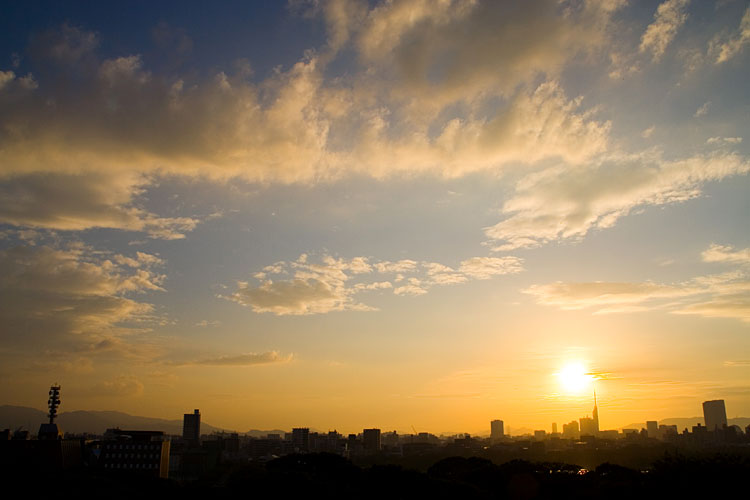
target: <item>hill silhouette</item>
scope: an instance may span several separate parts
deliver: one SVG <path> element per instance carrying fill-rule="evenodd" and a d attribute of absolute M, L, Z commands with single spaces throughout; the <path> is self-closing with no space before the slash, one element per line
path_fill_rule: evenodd
<path fill-rule="evenodd" d="M 130 415 L 126 413 L 114 411 L 93 411 L 77 410 L 59 413 L 57 421 L 64 432 L 103 434 L 107 428 L 157 430 L 173 435 L 182 435 L 182 419 L 171 420 Z M 40 424 L 47 421 L 47 416 L 46 412 L 33 408 L 19 406 L 3 405 L 0 409 L 0 428 L 7 428 L 14 429 L 22 427 L 34 433 L 38 430 Z M 207 434 L 224 430 L 201 421 L 201 432 Z"/>

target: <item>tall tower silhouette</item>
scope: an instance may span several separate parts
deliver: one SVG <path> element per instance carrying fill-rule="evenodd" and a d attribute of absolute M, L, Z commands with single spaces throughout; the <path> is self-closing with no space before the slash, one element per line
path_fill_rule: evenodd
<path fill-rule="evenodd" d="M 63 435 L 62 431 L 54 421 L 57 416 L 57 409 L 61 402 L 59 396 L 61 387 L 57 384 L 50 387 L 48 403 L 49 411 L 48 417 L 50 422 L 41 424 L 38 434 L 38 439 L 43 440 L 53 440 L 62 439 Z"/>
<path fill-rule="evenodd" d="M 599 430 L 599 417 L 595 389 L 594 392 L 594 406 L 592 414 L 592 418 L 594 423 L 595 430 L 598 434 Z"/>

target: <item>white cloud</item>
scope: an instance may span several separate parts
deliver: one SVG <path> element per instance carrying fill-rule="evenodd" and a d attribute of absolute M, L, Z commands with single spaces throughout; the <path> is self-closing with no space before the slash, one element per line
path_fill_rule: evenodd
<path fill-rule="evenodd" d="M 702 261 L 715 263 L 717 262 L 735 264 L 750 264 L 750 248 L 735 250 L 732 246 L 724 245 L 712 244 L 709 248 L 702 253 Z"/>
<path fill-rule="evenodd" d="M 667 0 L 658 6 L 657 10 L 654 16 L 654 21 L 648 26 L 641 39 L 640 52 L 651 52 L 654 61 L 660 60 L 669 45 L 675 37 L 679 29 L 685 22 L 688 16 L 685 12 L 690 0 Z"/>
<path fill-rule="evenodd" d="M 621 218 L 637 207 L 662 205 L 684 201 L 700 195 L 702 186 L 706 183 L 750 171 L 750 162 L 737 155 L 722 153 L 669 161 L 665 160 L 657 152 L 648 154 L 612 157 L 595 164 L 575 168 L 565 167 L 554 167 L 529 175 L 517 184 L 515 193 L 504 205 L 502 211 L 508 217 L 485 231 L 490 239 L 499 242 L 495 249 L 503 251 L 526 247 L 535 247 L 551 241 L 583 237 L 591 230 L 611 227 Z"/>
<path fill-rule="evenodd" d="M 711 105 L 711 101 L 708 101 L 699 107 L 694 114 L 694 117 L 701 117 L 707 115 L 709 111 Z"/>
<path fill-rule="evenodd" d="M 292 315 L 322 313 L 346 309 L 349 304 L 347 295 L 341 287 L 333 287 L 329 284 L 317 279 L 298 279 L 277 282 L 267 281 L 256 287 L 251 288 L 247 285 L 239 285 L 237 290 L 232 296 L 232 301 L 251 306 L 255 312 L 270 312 L 280 315 Z"/>
<path fill-rule="evenodd" d="M 728 40 L 722 43 L 714 41 L 709 50 L 716 53 L 716 64 L 720 64 L 729 60 L 741 52 L 744 47 L 750 40 L 750 6 L 745 12 L 742 18 L 737 32 Z"/>
<path fill-rule="evenodd" d="M 208 321 L 210 320 L 201 320 L 195 324 L 195 326 L 204 328 L 205 327 L 217 327 L 222 325 L 222 322 L 218 320 Z"/>
<path fill-rule="evenodd" d="M 394 295 L 405 295 L 416 296 L 423 295 L 427 293 L 427 289 L 423 288 L 419 280 L 415 278 L 411 278 L 407 284 L 394 288 Z"/>
<path fill-rule="evenodd" d="M 712 137 L 707 139 L 706 143 L 712 145 L 725 145 L 729 144 L 734 145 L 739 144 L 743 141 L 742 137 Z"/>
<path fill-rule="evenodd" d="M 462 262 L 459 270 L 468 276 L 477 279 L 488 279 L 494 276 L 499 275 L 518 273 L 523 270 L 522 260 L 516 257 L 475 257 Z"/>
<path fill-rule="evenodd" d="M 643 303 L 653 299 L 674 298 L 692 294 L 694 290 L 673 286 L 653 283 L 603 282 L 588 282 L 576 283 L 557 282 L 543 285 L 533 285 L 523 291 L 535 297 L 540 304 L 555 306 L 567 310 L 590 308 L 606 308 L 610 313 L 615 306 L 619 308 Z"/>
<path fill-rule="evenodd" d="M 418 263 L 412 260 L 405 259 L 398 261 L 392 262 L 388 261 L 384 261 L 376 263 L 375 266 L 379 273 L 400 273 L 407 272 L 411 271 L 415 269 Z"/>
<path fill-rule="evenodd" d="M 750 276 L 744 267 L 726 273 L 696 277 L 685 282 L 670 284 L 647 282 L 634 283 L 630 282 L 558 282 L 527 287 L 523 292 L 535 297 L 538 303 L 568 310 L 593 309 L 596 314 L 621 313 L 664 309 L 676 314 L 692 314 L 707 317 L 725 317 L 750 322 Z M 731 247 L 712 245 L 702 255 L 703 261 L 747 265 L 750 261 L 750 249 L 736 251 Z"/>
<path fill-rule="evenodd" d="M 370 258 L 358 257 L 347 259 L 323 256 L 318 264 L 304 254 L 294 262 L 278 262 L 253 275 L 259 283 L 238 282 L 235 292 L 225 298 L 249 307 L 259 313 L 268 312 L 280 315 L 298 315 L 328 313 L 332 311 L 355 310 L 365 311 L 375 309 L 357 300 L 361 293 L 391 290 L 394 295 L 425 295 L 431 287 L 464 283 L 472 279 L 489 279 L 495 276 L 517 273 L 523 271 L 522 260 L 516 257 L 477 257 L 464 260 L 458 270 L 437 262 L 418 262 L 411 260 L 371 262 Z M 393 282 L 381 279 L 381 275 L 394 275 Z"/>

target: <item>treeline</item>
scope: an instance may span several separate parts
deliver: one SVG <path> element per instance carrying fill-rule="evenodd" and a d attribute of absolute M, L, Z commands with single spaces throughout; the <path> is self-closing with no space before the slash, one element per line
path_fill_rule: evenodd
<path fill-rule="evenodd" d="M 750 474 L 750 458 L 734 454 L 691 457 L 670 454 L 658 460 L 645 472 L 605 462 L 589 472 L 576 465 L 515 460 L 500 464 L 478 457 L 451 457 L 440 460 L 423 472 L 392 465 L 357 466 L 347 459 L 331 454 L 299 454 L 285 456 L 265 463 L 225 464 L 198 481 L 188 482 L 111 474 L 83 470 L 40 476 L 38 471 L 15 471 L 15 476 L 4 482 L 5 486 L 26 484 L 22 490 L 34 497 L 42 494 L 60 496 L 122 498 L 168 498 L 245 499 L 256 498 L 387 499 L 576 499 L 712 498 L 721 493 L 731 499 L 733 492 L 747 491 Z"/>

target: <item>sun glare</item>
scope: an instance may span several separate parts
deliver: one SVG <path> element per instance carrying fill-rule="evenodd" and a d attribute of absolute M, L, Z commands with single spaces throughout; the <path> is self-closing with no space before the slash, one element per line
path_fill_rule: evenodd
<path fill-rule="evenodd" d="M 564 391 L 570 394 L 580 394 L 589 388 L 594 377 L 588 373 L 584 366 L 580 363 L 569 363 L 562 367 L 562 368 L 556 375 Z"/>

